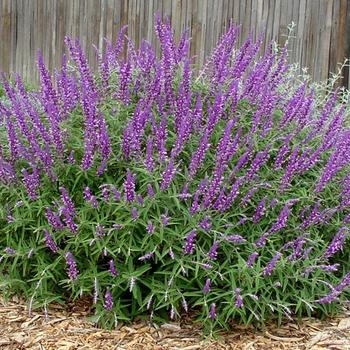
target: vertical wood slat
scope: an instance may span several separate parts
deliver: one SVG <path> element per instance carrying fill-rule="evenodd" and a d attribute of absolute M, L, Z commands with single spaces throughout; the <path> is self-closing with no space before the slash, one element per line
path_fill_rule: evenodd
<path fill-rule="evenodd" d="M 170 0 L 9 0 L 0 0 L 0 70 L 9 73 L 18 72 L 25 80 L 35 82 L 39 79 L 36 67 L 37 49 L 41 49 L 46 64 L 51 71 L 60 66 L 62 56 L 65 51 L 64 37 L 68 35 L 79 39 L 93 68 L 97 67 L 96 56 L 92 44 L 96 45 L 99 49 L 103 49 L 105 37 L 114 42 L 122 25 L 128 25 L 127 33 L 135 42 L 137 48 L 143 38 L 155 45 L 159 53 L 159 46 L 154 30 L 154 15 L 158 10 L 163 19 L 167 14 L 171 20 L 176 39 L 179 39 L 181 32 L 188 26 L 192 40 L 190 52 L 194 63 L 202 64 L 232 20 L 234 24 L 241 24 L 241 32 L 237 41 L 240 45 L 251 30 L 255 39 L 263 29 L 265 33 L 264 49 L 272 38 L 281 44 L 286 41 L 287 27 L 292 21 L 297 24 L 293 37 L 289 43 L 290 61 L 299 63 L 303 66 L 309 67 L 309 71 L 317 81 L 326 79 L 330 72 L 337 72 L 338 64 L 350 55 L 350 0 Z M 349 85 L 349 69 L 344 72 L 344 83 Z"/>

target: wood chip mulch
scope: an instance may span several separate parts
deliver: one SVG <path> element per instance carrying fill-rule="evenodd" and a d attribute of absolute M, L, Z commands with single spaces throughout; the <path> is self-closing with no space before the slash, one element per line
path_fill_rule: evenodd
<path fill-rule="evenodd" d="M 102 350 L 108 349 L 132 350 L 146 350 L 150 349 L 161 350 L 195 350 L 199 349 L 210 350 L 236 349 L 249 350 L 278 350 L 282 349 L 333 350 L 341 350 L 350 349 L 350 312 L 346 311 L 342 317 L 322 321 L 313 319 L 306 319 L 301 322 L 290 322 L 278 327 L 271 325 L 262 330 L 258 330 L 251 327 L 235 326 L 231 332 L 220 333 L 216 338 L 205 338 L 199 327 L 188 322 L 157 325 L 144 322 L 136 322 L 131 325 L 120 325 L 114 331 L 108 331 L 97 328 L 91 323 L 86 320 L 90 310 L 87 306 L 77 304 L 69 309 L 55 305 L 51 306 L 46 317 L 42 312 L 35 312 L 29 317 L 26 303 L 19 300 L 13 299 L 6 303 L 0 298 L 0 350 L 7 349 L 68 350 L 81 349 Z"/>

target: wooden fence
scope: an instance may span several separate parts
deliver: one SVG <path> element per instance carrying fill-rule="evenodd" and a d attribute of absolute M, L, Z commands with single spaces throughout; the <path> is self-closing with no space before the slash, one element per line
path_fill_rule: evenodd
<path fill-rule="evenodd" d="M 296 25 L 294 36 L 289 45 L 291 62 L 299 62 L 303 67 L 308 67 L 311 74 L 316 80 L 323 80 L 332 72 L 336 71 L 338 63 L 349 57 L 350 47 L 350 0 L 0 0 L 0 70 L 8 73 L 19 72 L 26 81 L 37 81 L 36 62 L 36 52 L 39 47 L 43 52 L 45 61 L 50 69 L 59 66 L 64 48 L 63 40 L 65 35 L 79 38 L 92 66 L 96 67 L 96 59 L 92 44 L 102 48 L 104 37 L 115 41 L 119 29 L 123 25 L 128 24 L 128 34 L 138 44 L 143 37 L 156 45 L 154 30 L 154 13 L 159 10 L 162 15 L 169 15 L 177 38 L 183 29 L 189 28 L 192 39 L 191 54 L 196 56 L 196 63 L 202 63 L 232 19 L 234 23 L 241 24 L 240 43 L 251 30 L 255 36 L 265 29 L 265 46 L 272 38 L 283 44 L 286 39 L 288 25 L 293 21 Z M 349 70 L 345 70 L 344 84 L 349 85 Z"/>

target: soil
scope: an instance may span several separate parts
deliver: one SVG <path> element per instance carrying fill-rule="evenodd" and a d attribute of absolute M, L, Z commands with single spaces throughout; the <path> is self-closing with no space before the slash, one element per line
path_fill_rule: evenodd
<path fill-rule="evenodd" d="M 158 325 L 143 321 L 135 322 L 131 325 L 121 324 L 113 331 L 108 331 L 97 328 L 93 323 L 87 321 L 87 317 L 92 308 L 84 301 L 76 303 L 72 306 L 64 308 L 58 305 L 51 305 L 47 313 L 35 311 L 29 316 L 27 304 L 16 297 L 7 302 L 0 299 L 0 350 L 8 349 L 69 350 L 97 349 L 144 350 L 152 349 L 161 350 L 234 349 L 255 350 L 259 349 L 274 350 L 284 349 L 341 350 L 350 349 L 350 312 L 345 310 L 342 316 L 324 321 L 313 319 L 304 319 L 300 321 L 291 321 L 279 327 L 271 324 L 262 330 L 241 326 L 234 326 L 230 332 L 219 333 L 216 338 L 205 338 L 199 327 L 190 322 L 174 323 Z"/>

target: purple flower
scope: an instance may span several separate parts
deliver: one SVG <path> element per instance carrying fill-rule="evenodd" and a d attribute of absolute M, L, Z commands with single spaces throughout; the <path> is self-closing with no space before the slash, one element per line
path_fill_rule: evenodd
<path fill-rule="evenodd" d="M 104 308 L 108 311 L 111 311 L 113 308 L 113 298 L 112 293 L 108 290 L 107 289 L 105 296 Z"/>
<path fill-rule="evenodd" d="M 239 308 L 243 307 L 243 297 L 242 297 L 240 288 L 236 288 L 235 291 L 235 296 L 236 298 L 235 305 L 238 309 Z"/>
<path fill-rule="evenodd" d="M 163 191 L 167 189 L 168 188 L 176 173 L 176 169 L 174 165 L 174 160 L 175 159 L 171 158 L 166 168 L 162 174 L 162 178 L 160 186 L 161 191 Z"/>
<path fill-rule="evenodd" d="M 216 304 L 214 303 L 213 302 L 210 306 L 209 313 L 209 317 L 212 321 L 213 320 L 217 317 L 216 308 Z"/>
<path fill-rule="evenodd" d="M 65 207 L 69 213 L 70 216 L 74 217 L 76 213 L 75 207 L 74 204 L 67 191 L 64 187 L 60 187 L 61 197 Z"/>
<path fill-rule="evenodd" d="M 64 217 L 63 220 L 66 225 L 72 233 L 76 234 L 78 229 L 78 227 L 75 223 L 73 219 L 73 217 L 67 208 L 62 208 L 62 213 Z"/>
<path fill-rule="evenodd" d="M 208 253 L 208 258 L 211 260 L 216 260 L 217 258 L 217 251 L 219 247 L 220 243 L 219 241 L 215 241 L 210 249 Z"/>
<path fill-rule="evenodd" d="M 137 220 L 139 218 L 139 214 L 137 208 L 133 207 L 132 207 L 131 211 L 131 215 L 133 220 Z"/>
<path fill-rule="evenodd" d="M 203 289 L 203 294 L 208 294 L 210 292 L 211 288 L 211 279 L 208 278 L 208 280 L 207 278 L 204 286 Z"/>
<path fill-rule="evenodd" d="M 199 146 L 195 152 L 192 156 L 189 167 L 189 174 L 192 179 L 196 173 L 201 166 L 204 160 L 205 156 L 206 153 L 210 146 L 209 141 L 209 136 L 208 132 L 204 132 L 200 140 Z"/>
<path fill-rule="evenodd" d="M 323 257 L 327 259 L 334 255 L 335 254 L 340 250 L 342 249 L 344 244 L 345 240 L 349 235 L 348 229 L 346 227 L 342 227 L 337 233 L 334 237 L 332 241 L 327 248 L 324 254 L 323 253 Z"/>
<path fill-rule="evenodd" d="M 150 259 L 153 258 L 154 254 L 154 252 L 149 252 L 151 253 L 148 253 L 138 258 L 139 261 L 145 261 Z"/>
<path fill-rule="evenodd" d="M 204 217 L 201 221 L 200 220 L 199 227 L 202 229 L 207 232 L 211 229 L 212 226 L 211 221 L 209 216 Z"/>
<path fill-rule="evenodd" d="M 146 231 L 147 229 L 148 234 L 153 234 L 154 232 L 154 226 L 152 222 L 150 221 L 148 221 Z"/>
<path fill-rule="evenodd" d="M 124 183 L 125 197 L 128 202 L 132 202 L 135 198 L 135 178 L 132 174 L 130 170 L 128 168 L 127 173 L 126 181 Z"/>
<path fill-rule="evenodd" d="M 90 203 L 94 208 L 98 208 L 98 203 L 96 197 L 94 195 L 93 196 L 89 187 L 85 187 L 84 191 L 83 192 L 84 199 Z"/>
<path fill-rule="evenodd" d="M 341 281 L 335 288 L 331 287 L 332 288 L 332 292 L 318 300 L 319 303 L 322 304 L 327 304 L 332 302 L 338 299 L 338 297 L 341 293 L 343 289 L 344 289 L 350 285 L 350 273 L 347 273 L 343 279 Z"/>
<path fill-rule="evenodd" d="M 257 258 L 259 255 L 259 253 L 257 252 L 252 252 L 254 253 L 250 254 L 248 258 L 246 263 L 248 268 L 251 268 L 255 262 Z"/>
<path fill-rule="evenodd" d="M 288 257 L 288 261 L 294 261 L 302 257 L 304 252 L 304 246 L 307 241 L 306 240 L 305 235 L 301 235 L 294 240 L 290 242 L 289 242 L 284 246 L 284 250 L 285 250 L 290 247 L 292 247 L 293 250 L 291 255 Z"/>
<path fill-rule="evenodd" d="M 300 161 L 299 150 L 300 150 L 299 146 L 296 146 L 293 151 L 289 158 L 289 162 L 285 171 L 282 177 L 280 186 L 280 190 L 284 190 L 290 183 L 290 181 L 293 175 L 297 172 L 299 165 L 299 159 Z"/>
<path fill-rule="evenodd" d="M 153 157 L 153 139 L 152 137 L 148 137 L 147 141 L 146 152 L 146 157 L 145 164 L 148 171 L 151 172 L 154 170 L 155 164 Z"/>
<path fill-rule="evenodd" d="M 115 201 L 120 201 L 121 197 L 121 195 L 120 191 L 119 191 L 113 186 L 111 189 L 112 192 L 114 197 Z"/>
<path fill-rule="evenodd" d="M 317 224 L 321 219 L 321 214 L 319 210 L 320 206 L 320 202 L 318 201 L 313 207 L 309 215 L 303 222 L 300 227 L 303 231 L 304 230 L 313 224 Z"/>
<path fill-rule="evenodd" d="M 192 215 L 198 212 L 200 208 L 199 203 L 199 196 L 196 192 L 194 196 L 194 197 L 190 210 L 190 214 L 192 214 Z"/>
<path fill-rule="evenodd" d="M 238 178 L 232 186 L 229 193 L 226 198 L 223 204 L 221 205 L 220 210 L 222 212 L 223 212 L 229 209 L 232 205 L 239 193 L 239 188 L 243 181 L 243 178 Z"/>
<path fill-rule="evenodd" d="M 163 226 L 167 226 L 169 224 L 170 218 L 167 214 L 162 214 L 161 217 L 161 221 Z"/>
<path fill-rule="evenodd" d="M 4 252 L 10 256 L 16 255 L 14 254 L 16 253 L 15 249 L 14 249 L 10 247 L 6 247 L 4 250 Z"/>
<path fill-rule="evenodd" d="M 330 180 L 346 165 L 349 157 L 348 155 L 348 151 L 350 144 L 350 130 L 348 130 L 339 136 L 339 141 L 338 141 L 334 151 L 329 158 L 327 163 L 316 186 L 315 191 L 317 192 L 321 192 Z"/>
<path fill-rule="evenodd" d="M 184 250 L 184 254 L 192 254 L 194 250 L 195 246 L 195 239 L 197 234 L 196 230 L 193 230 L 186 236 L 185 241 Z"/>
<path fill-rule="evenodd" d="M 270 261 L 266 266 L 263 271 L 263 276 L 270 276 L 275 268 L 275 267 L 277 263 L 280 259 L 282 257 L 282 253 L 278 252 L 276 254 Z"/>
<path fill-rule="evenodd" d="M 98 224 L 96 227 L 96 231 L 95 232 L 97 237 L 101 238 L 102 237 L 105 235 L 105 229 L 102 225 Z"/>
<path fill-rule="evenodd" d="M 52 237 L 49 233 L 47 229 L 44 229 L 44 234 L 46 246 L 53 252 L 56 253 L 58 252 L 58 248 Z"/>
<path fill-rule="evenodd" d="M 122 224 L 118 224 L 116 223 L 112 225 L 113 228 L 117 230 L 119 230 L 124 227 L 123 226 Z"/>
<path fill-rule="evenodd" d="M 115 277 L 119 274 L 115 267 L 115 264 L 113 259 L 112 258 L 109 262 L 109 270 L 112 276 Z"/>
<path fill-rule="evenodd" d="M 38 170 L 39 169 L 33 168 L 32 173 L 33 174 L 29 174 L 27 170 L 25 169 L 22 170 L 23 176 L 23 181 L 29 196 L 31 200 L 35 200 L 39 197 L 37 191 L 40 184 L 40 174 Z"/>
<path fill-rule="evenodd" d="M 246 240 L 241 236 L 237 234 L 233 234 L 231 235 L 227 235 L 229 236 L 222 235 L 222 238 L 227 241 L 230 242 L 237 244 L 241 244 L 246 242 Z"/>
<path fill-rule="evenodd" d="M 137 195 L 136 198 L 137 201 L 140 206 L 143 206 L 144 202 L 144 200 L 142 196 L 141 195 Z"/>
<path fill-rule="evenodd" d="M 109 201 L 110 195 L 109 185 L 105 184 L 99 187 L 102 187 L 102 196 L 104 201 L 107 202 Z"/>
<path fill-rule="evenodd" d="M 244 207 L 246 207 L 253 196 L 259 189 L 259 188 L 255 186 L 251 188 L 245 195 L 242 199 L 241 201 L 241 205 Z"/>
<path fill-rule="evenodd" d="M 266 163 L 269 157 L 269 154 L 267 150 L 263 150 L 263 151 L 257 153 L 255 157 L 252 162 L 251 166 L 247 172 L 246 176 L 246 180 L 249 181 L 253 179 L 253 178 L 257 173 L 261 167 L 262 166 Z"/>
<path fill-rule="evenodd" d="M 169 251 L 168 253 L 170 257 L 174 260 L 175 259 L 175 255 L 172 249 L 171 248 L 170 246 Z"/>
<path fill-rule="evenodd" d="M 78 277 L 79 271 L 77 267 L 76 261 L 75 261 L 73 256 L 71 252 L 68 251 L 65 256 L 66 257 L 66 261 L 68 268 L 68 274 L 69 278 L 73 281 L 77 279 Z"/>
<path fill-rule="evenodd" d="M 179 195 L 179 198 L 183 200 L 185 200 L 191 197 L 192 196 L 190 192 L 189 191 L 189 184 L 187 183 L 185 183 L 181 192 Z"/>
<path fill-rule="evenodd" d="M 283 208 L 280 213 L 276 221 L 272 226 L 269 231 L 263 234 L 255 243 L 258 248 L 260 248 L 264 246 L 269 236 L 274 233 L 279 231 L 285 227 L 286 227 L 289 214 L 290 214 L 290 208 L 291 204 L 287 203 Z"/>
<path fill-rule="evenodd" d="M 148 184 L 147 187 L 147 194 L 149 198 L 153 198 L 155 194 L 155 193 L 151 184 Z"/>
<path fill-rule="evenodd" d="M 336 300 L 338 300 L 337 299 L 341 292 L 337 291 L 332 291 L 331 293 L 325 296 L 318 300 L 318 303 L 321 304 L 328 304 Z"/>
<path fill-rule="evenodd" d="M 254 214 L 253 219 L 253 223 L 256 224 L 258 223 L 265 214 L 266 209 L 265 204 L 266 206 L 266 197 L 264 197 L 259 203 Z"/>
<path fill-rule="evenodd" d="M 64 227 L 64 225 L 61 220 L 59 216 L 50 209 L 52 208 L 46 208 L 46 215 L 47 219 L 53 230 L 62 230 Z"/>

